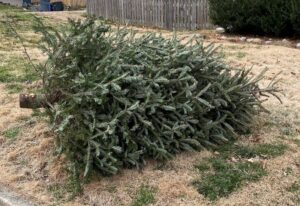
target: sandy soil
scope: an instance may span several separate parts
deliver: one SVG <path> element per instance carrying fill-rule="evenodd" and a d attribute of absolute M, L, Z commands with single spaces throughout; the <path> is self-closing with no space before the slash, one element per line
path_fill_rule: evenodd
<path fill-rule="evenodd" d="M 156 162 L 149 160 L 149 164 L 143 170 L 123 170 L 120 174 L 113 177 L 100 177 L 92 183 L 86 184 L 83 195 L 70 202 L 60 203 L 50 190 L 51 186 L 67 183 L 64 160 L 56 158 L 53 154 L 54 137 L 51 133 L 45 120 L 32 116 L 32 111 L 18 108 L 18 94 L 9 94 L 4 85 L 0 83 L 0 183 L 22 194 L 40 205 L 66 205 L 70 206 L 79 205 L 108 206 L 129 205 L 135 196 L 137 191 L 142 184 L 149 184 L 157 189 L 155 206 L 174 206 L 225 205 L 258 205 L 262 206 L 269 205 L 300 205 L 299 194 L 287 192 L 286 188 L 300 178 L 300 148 L 294 143 L 293 139 L 300 139 L 300 50 L 285 46 L 267 45 L 259 45 L 247 43 L 236 43 L 220 39 L 218 35 L 208 31 L 200 32 L 179 32 L 182 37 L 189 37 L 195 34 L 207 35 L 207 42 L 214 42 L 221 46 L 227 62 L 234 66 L 245 67 L 253 67 L 252 73 L 257 74 L 266 67 L 270 68 L 266 75 L 266 82 L 279 72 L 282 72 L 280 76 L 282 80 L 279 85 L 283 92 L 281 96 L 283 104 L 272 98 L 264 104 L 270 110 L 271 114 L 264 114 L 258 118 L 256 136 L 262 137 L 260 142 L 283 142 L 289 145 L 289 150 L 285 155 L 266 161 L 267 176 L 257 183 L 250 183 L 227 198 L 223 198 L 214 203 L 210 202 L 197 192 L 191 183 L 199 175 L 194 168 L 194 164 L 199 162 L 202 158 L 213 155 L 207 151 L 180 154 L 161 168 Z M 78 13 L 41 13 L 56 20 L 66 21 L 68 17 L 76 18 L 82 14 Z M 7 140 L 1 132 L 16 126 L 22 128 L 21 133 L 15 140 Z M 139 29 L 141 33 L 152 31 L 152 29 Z M 162 31 L 165 36 L 172 36 L 170 32 Z M 286 135 L 285 130 L 289 130 L 292 135 Z"/>

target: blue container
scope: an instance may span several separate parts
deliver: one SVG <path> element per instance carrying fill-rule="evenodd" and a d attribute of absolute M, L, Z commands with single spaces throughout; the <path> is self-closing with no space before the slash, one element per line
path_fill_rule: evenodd
<path fill-rule="evenodd" d="M 64 10 L 64 6 L 62 2 L 54 2 L 56 3 L 52 3 L 51 6 L 51 10 L 54 11 L 63 11 Z"/>
<path fill-rule="evenodd" d="M 31 0 L 23 0 L 23 5 L 22 6 L 26 8 L 30 7 L 31 5 Z"/>
<path fill-rule="evenodd" d="M 40 11 L 51 11 L 51 5 L 50 0 L 40 0 Z"/>

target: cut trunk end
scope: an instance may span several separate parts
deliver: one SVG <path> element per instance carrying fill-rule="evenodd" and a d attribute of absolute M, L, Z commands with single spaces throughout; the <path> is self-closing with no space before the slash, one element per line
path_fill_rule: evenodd
<path fill-rule="evenodd" d="M 43 108 L 46 107 L 47 103 L 46 97 L 42 95 L 38 95 L 34 94 L 30 93 L 32 94 L 20 94 L 19 98 L 20 108 L 24 108 L 33 109 Z"/>

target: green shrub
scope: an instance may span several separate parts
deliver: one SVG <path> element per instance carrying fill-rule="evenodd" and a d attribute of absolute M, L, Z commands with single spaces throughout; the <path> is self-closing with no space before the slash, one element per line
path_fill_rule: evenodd
<path fill-rule="evenodd" d="M 262 30 L 257 26 L 259 19 L 257 18 L 258 14 L 257 15 L 258 10 L 255 10 L 255 7 L 258 7 L 259 1 L 256 0 L 252 1 L 242 0 L 238 1 L 228 0 L 221 1 L 215 0 L 210 0 L 210 16 L 214 24 L 221 26 L 232 32 L 238 32 L 247 33 L 251 31 L 258 33 L 262 33 Z"/>
<path fill-rule="evenodd" d="M 125 29 L 113 31 L 107 26 L 91 19 L 81 22 L 70 21 L 69 30 L 63 34 L 44 26 L 37 20 L 36 30 L 43 34 L 43 41 L 40 45 L 49 56 L 46 68 L 41 66 L 41 72 L 44 79 L 44 93 L 49 94 L 56 94 L 59 100 L 56 104 L 50 105 L 47 111 L 58 135 L 58 148 L 77 165 L 85 166 L 85 175 L 93 168 L 98 170 L 105 174 L 115 174 L 123 167 L 141 167 L 145 162 L 145 158 L 149 157 L 162 160 L 171 158 L 174 154 L 187 150 L 198 150 L 205 147 L 215 147 L 235 138 L 236 133 L 249 131 L 254 115 L 264 110 L 258 95 L 277 92 L 272 83 L 266 88 L 260 89 L 258 82 L 262 79 L 262 75 L 254 78 L 248 77 L 249 71 L 241 70 L 233 70 L 223 63 L 216 53 L 213 45 L 205 46 L 198 37 L 193 38 L 190 43 L 183 44 L 177 38 L 167 39 L 152 33 L 138 37 L 132 32 Z"/>
<path fill-rule="evenodd" d="M 300 34 L 300 1 L 298 0 L 290 0 L 292 1 L 291 4 L 291 9 L 292 7 L 291 11 L 290 16 L 291 14 L 291 22 L 294 29 L 297 33 L 299 36 Z"/>
<path fill-rule="evenodd" d="M 265 0 L 226 0 L 222 1 L 214 0 L 210 0 L 210 12 L 212 21 L 216 24 L 225 27 L 228 31 L 232 32 L 245 33 L 249 33 L 261 35 L 265 34 L 270 35 L 280 36 L 287 35 L 300 35 L 299 28 L 299 9 L 297 0 L 271 0 L 273 1 Z"/>

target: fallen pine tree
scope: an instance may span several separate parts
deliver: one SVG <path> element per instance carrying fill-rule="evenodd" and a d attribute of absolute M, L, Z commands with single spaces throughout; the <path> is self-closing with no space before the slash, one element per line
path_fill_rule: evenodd
<path fill-rule="evenodd" d="M 116 174 L 122 167 L 139 167 L 145 164 L 148 157 L 163 160 L 171 158 L 175 154 L 185 151 L 199 150 L 204 148 L 215 147 L 235 139 L 237 134 L 249 132 L 255 115 L 265 110 L 262 105 L 262 96 L 275 95 L 279 91 L 274 80 L 265 89 L 258 86 L 264 74 L 254 77 L 249 76 L 249 70 L 239 69 L 234 69 L 223 63 L 222 59 L 218 56 L 213 45 L 204 46 L 202 40 L 198 37 L 194 37 L 188 43 L 184 44 L 177 38 L 167 39 L 154 33 L 146 34 L 140 37 L 135 36 L 134 32 L 124 29 L 113 30 L 108 26 L 90 19 L 81 22 L 70 21 L 67 31 L 61 33 L 52 28 L 44 26 L 41 21 L 37 20 L 36 31 L 42 34 L 41 48 L 48 56 L 46 66 L 39 66 L 43 80 L 43 97 L 21 95 L 21 100 L 23 107 L 45 107 L 57 136 L 57 147 L 86 175 L 93 169 L 105 174 Z M 54 99 L 52 94 L 59 94 Z"/>

